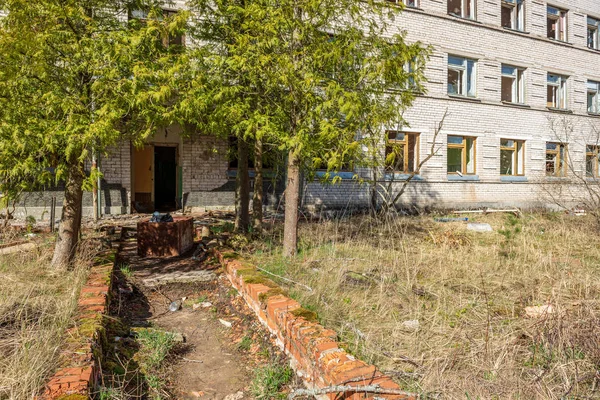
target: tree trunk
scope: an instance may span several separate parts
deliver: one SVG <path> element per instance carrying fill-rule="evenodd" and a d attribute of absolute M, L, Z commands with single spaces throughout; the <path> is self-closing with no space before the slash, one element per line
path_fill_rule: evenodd
<path fill-rule="evenodd" d="M 257 138 L 255 144 L 255 175 L 253 195 L 253 224 L 254 230 L 257 234 L 261 234 L 263 229 L 262 221 L 263 219 L 263 171 L 262 167 L 263 147 L 262 140 Z"/>
<path fill-rule="evenodd" d="M 56 269 L 65 269 L 70 267 L 73 261 L 78 243 L 81 224 L 82 212 L 82 198 L 83 194 L 82 185 L 84 179 L 83 168 L 81 165 L 74 165 L 69 170 L 66 183 L 61 220 L 58 232 L 58 236 L 51 265 Z"/>
<path fill-rule="evenodd" d="M 300 193 L 300 172 L 299 161 L 291 149 L 288 156 L 287 179 L 285 193 L 285 211 L 284 230 L 283 253 L 284 257 L 290 258 L 296 255 L 297 251 L 298 212 Z"/>
<path fill-rule="evenodd" d="M 248 164 L 248 145 L 246 141 L 240 138 L 238 141 L 238 165 L 236 183 L 236 211 L 235 228 L 237 232 L 247 233 L 249 225 L 249 202 L 250 198 L 249 194 L 250 190 Z"/>

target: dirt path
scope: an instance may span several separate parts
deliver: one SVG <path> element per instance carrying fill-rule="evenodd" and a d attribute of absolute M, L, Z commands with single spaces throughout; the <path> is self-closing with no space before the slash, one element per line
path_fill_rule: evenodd
<path fill-rule="evenodd" d="M 135 241 L 131 240 L 125 244 L 120 256 L 121 270 L 117 271 L 112 314 L 119 317 L 127 328 L 150 327 L 178 334 L 184 339 L 175 356 L 170 358 L 166 369 L 167 391 L 172 398 L 183 399 L 219 399 L 236 400 L 252 398 L 250 387 L 256 368 L 276 360 L 283 363 L 283 357 L 273 345 L 269 334 L 256 321 L 253 315 L 224 276 L 220 274 L 214 259 L 200 263 L 187 257 L 165 259 L 139 258 L 135 250 Z M 183 305 L 177 312 L 170 311 L 169 306 L 175 300 Z"/>

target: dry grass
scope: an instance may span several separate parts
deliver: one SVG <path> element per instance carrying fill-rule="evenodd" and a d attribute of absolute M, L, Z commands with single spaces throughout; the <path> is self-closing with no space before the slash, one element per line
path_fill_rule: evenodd
<path fill-rule="evenodd" d="M 85 279 L 92 255 L 91 246 L 83 246 L 77 265 L 81 266 L 72 271 L 53 271 L 49 266 L 52 254 L 51 247 L 43 246 L 36 251 L 0 256 L 0 399 L 33 399 L 42 390 L 46 380 L 54 371 L 60 361 L 60 350 L 65 338 L 64 333 L 71 323 L 73 314 L 76 308 L 78 292 Z"/>
<path fill-rule="evenodd" d="M 600 237 L 591 218 L 565 216 L 558 214 L 528 214 L 519 219 L 505 215 L 476 216 L 476 221 L 491 223 L 495 233 L 474 233 L 466 230 L 466 222 L 437 223 L 431 216 L 398 218 L 384 223 L 375 222 L 367 217 L 357 217 L 344 221 L 303 224 L 300 230 L 301 253 L 295 261 L 284 262 L 276 250 L 282 227 L 276 226 L 266 243 L 255 243 L 252 249 L 254 260 L 264 268 L 312 287 L 313 292 L 290 286 L 291 294 L 306 307 L 317 311 L 323 324 L 336 329 L 351 351 L 394 375 L 405 388 L 433 397 L 449 399 L 529 399 L 600 398 Z M 525 306 L 552 304 L 557 312 L 541 318 L 528 318 L 524 313 Z M 419 327 L 416 331 L 402 322 L 418 319 Z"/>

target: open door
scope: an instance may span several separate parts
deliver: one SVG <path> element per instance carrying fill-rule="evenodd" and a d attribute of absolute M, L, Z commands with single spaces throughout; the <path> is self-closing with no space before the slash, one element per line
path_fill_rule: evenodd
<path fill-rule="evenodd" d="M 150 212 L 154 211 L 153 191 L 154 181 L 154 148 L 150 144 L 140 149 L 134 149 L 133 157 L 134 165 L 134 207 L 137 212 Z"/>
<path fill-rule="evenodd" d="M 177 209 L 177 148 L 168 146 L 154 146 L 154 202 L 155 210 L 160 211 L 173 211 Z"/>

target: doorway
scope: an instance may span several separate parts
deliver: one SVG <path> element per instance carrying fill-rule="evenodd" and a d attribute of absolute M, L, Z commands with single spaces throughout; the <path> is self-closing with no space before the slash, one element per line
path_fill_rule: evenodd
<path fill-rule="evenodd" d="M 169 146 L 154 146 L 154 207 L 156 211 L 173 211 L 177 209 L 177 148 Z"/>

